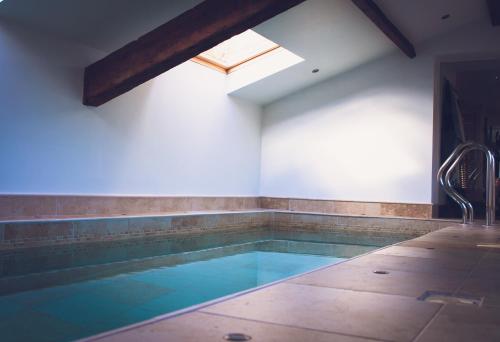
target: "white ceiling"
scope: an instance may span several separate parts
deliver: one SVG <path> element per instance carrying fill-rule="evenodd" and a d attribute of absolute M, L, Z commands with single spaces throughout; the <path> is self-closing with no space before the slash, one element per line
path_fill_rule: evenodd
<path fill-rule="evenodd" d="M 395 50 L 395 46 L 349 0 L 309 0 L 283 13 L 256 27 L 256 31 L 304 58 L 304 62 L 238 90 L 235 95 L 248 99 L 260 104 L 266 104 L 312 84 L 346 71 Z M 0 19 L 5 18 L 19 22 L 33 29 L 59 35 L 106 52 L 111 52 L 194 6 L 203 0 L 4 0 L 0 5 Z M 375 0 L 392 22 L 415 44 L 473 21 L 488 17 L 484 0 Z M 452 16 L 446 20 L 439 19 L 446 12 Z M 315 68 L 319 68 L 321 72 L 314 74 L 310 72 Z"/>
<path fill-rule="evenodd" d="M 488 15 L 486 0 L 420 0 L 416 1 L 410 0 L 376 0 L 377 4 L 386 15 L 412 43 L 416 44 L 431 38 L 451 31 L 459 27 L 483 18 L 487 21 Z M 442 21 L 441 17 L 447 13 L 451 16 L 447 19 Z"/>
<path fill-rule="evenodd" d="M 302 57 L 306 60 L 290 68 L 241 89 L 232 94 L 262 104 L 266 104 L 308 86 L 347 71 L 360 65 L 397 49 L 393 43 L 350 1 L 342 0 L 309 0 L 304 3 L 256 27 L 256 31 Z M 486 1 L 480 0 L 378 0 L 377 3 L 391 21 L 415 44 L 444 33 L 471 22 L 487 17 Z M 441 16 L 448 13 L 452 16 L 446 20 L 441 20 Z M 321 69 L 319 73 L 310 73 L 315 68 Z"/>
<path fill-rule="evenodd" d="M 232 94 L 261 104 L 265 104 L 300 89 L 357 66 L 395 49 L 394 45 L 368 20 L 362 12 L 349 1 L 341 0 L 309 0 L 257 26 L 254 30 L 303 58 L 305 61 L 239 90 Z M 320 69 L 319 73 L 310 72 L 316 68 Z"/>
<path fill-rule="evenodd" d="M 0 5 L 0 19 L 5 18 L 15 21 L 34 29 L 39 30 L 63 37 L 106 52 L 111 52 L 119 48 L 200 3 L 203 0 L 4 0 Z"/>

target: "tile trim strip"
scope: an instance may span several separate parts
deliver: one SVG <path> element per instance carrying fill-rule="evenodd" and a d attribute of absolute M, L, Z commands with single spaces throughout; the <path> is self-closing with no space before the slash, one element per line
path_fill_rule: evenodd
<path fill-rule="evenodd" d="M 235 211 L 265 209 L 332 214 L 369 216 L 376 217 L 402 217 L 426 219 L 432 218 L 433 204 L 393 203 L 306 199 L 296 198 L 223 196 L 219 197 L 187 196 L 106 196 L 84 195 L 0 195 L 0 220 L 25 220 L 41 218 L 88 217 L 116 216 L 125 215 L 155 215 L 169 213 L 204 211 Z"/>

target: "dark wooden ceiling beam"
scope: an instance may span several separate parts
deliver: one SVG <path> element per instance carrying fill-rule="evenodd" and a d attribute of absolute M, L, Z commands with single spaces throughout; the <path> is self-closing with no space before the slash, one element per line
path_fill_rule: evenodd
<path fill-rule="evenodd" d="M 414 48 L 410 41 L 402 34 L 399 30 L 385 15 L 373 0 L 352 0 L 353 3 L 376 25 L 390 40 L 410 58 L 416 57 L 416 53 Z"/>
<path fill-rule="evenodd" d="M 487 0 L 487 3 L 491 20 L 492 25 L 495 26 L 499 26 L 500 24 L 500 0 Z"/>
<path fill-rule="evenodd" d="M 91 106 L 99 106 L 203 52 L 228 39 L 233 36 L 253 27 L 305 1 L 306 0 L 206 0 L 198 5 L 93 64 L 85 68 L 83 104 Z"/>

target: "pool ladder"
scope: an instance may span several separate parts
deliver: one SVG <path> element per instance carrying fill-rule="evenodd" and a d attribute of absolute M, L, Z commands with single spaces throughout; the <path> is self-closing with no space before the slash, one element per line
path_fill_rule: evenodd
<path fill-rule="evenodd" d="M 495 222 L 495 201 L 496 197 L 495 180 L 495 156 L 487 147 L 481 144 L 473 142 L 466 142 L 457 146 L 440 168 L 437 175 L 438 181 L 448 195 L 460 206 L 462 213 L 463 224 L 473 224 L 474 220 L 474 212 L 472 204 L 454 188 L 451 182 L 451 177 L 454 171 L 460 164 L 465 155 L 472 151 L 481 151 L 485 154 L 486 160 L 486 226 L 492 226 Z"/>

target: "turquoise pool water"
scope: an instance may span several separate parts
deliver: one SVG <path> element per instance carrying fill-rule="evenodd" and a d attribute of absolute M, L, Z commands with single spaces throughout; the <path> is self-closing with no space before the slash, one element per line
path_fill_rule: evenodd
<path fill-rule="evenodd" d="M 68 341 L 88 336 L 134 323 L 240 291 L 248 289 L 308 271 L 323 266 L 336 263 L 344 259 L 332 256 L 264 251 L 247 251 L 237 254 L 215 257 L 204 260 L 132 271 L 124 267 L 125 273 L 95 279 L 66 284 L 0 296 L 0 334 L 2 342 L 15 341 Z M 56 269 L 47 273 L 57 273 Z"/>

